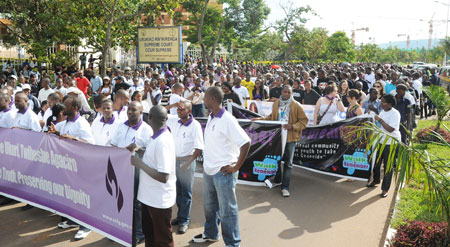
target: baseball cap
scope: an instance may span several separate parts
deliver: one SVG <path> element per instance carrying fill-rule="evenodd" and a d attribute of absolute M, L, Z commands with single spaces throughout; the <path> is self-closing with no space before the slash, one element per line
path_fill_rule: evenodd
<path fill-rule="evenodd" d="M 9 78 L 12 78 L 16 80 L 18 79 L 17 76 L 13 75 L 10 75 Z"/>
<path fill-rule="evenodd" d="M 31 86 L 29 84 L 25 84 L 23 85 L 22 86 L 22 90 L 28 90 L 26 89 L 31 90 Z"/>

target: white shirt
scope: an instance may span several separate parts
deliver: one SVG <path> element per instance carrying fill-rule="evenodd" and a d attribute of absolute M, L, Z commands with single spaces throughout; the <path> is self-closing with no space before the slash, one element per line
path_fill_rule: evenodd
<path fill-rule="evenodd" d="M 130 126 L 128 121 L 121 123 L 117 128 L 115 134 L 112 139 L 111 142 L 112 145 L 122 148 L 124 148 L 133 143 L 135 143 L 138 147 L 143 148 L 147 147 L 153 132 L 150 126 L 141 120 L 134 126 Z"/>
<path fill-rule="evenodd" d="M 245 98 L 250 98 L 250 96 L 248 92 L 247 88 L 241 85 L 240 87 L 233 86 L 232 90 L 239 96 L 242 106 L 243 104 L 244 106 Z"/>
<path fill-rule="evenodd" d="M 152 90 L 152 94 L 153 98 L 156 98 L 157 95 L 160 95 L 159 98 L 158 102 L 155 103 L 157 103 L 156 105 L 160 104 L 162 96 L 162 93 L 160 89 L 158 88 Z M 150 93 L 147 93 L 147 97 L 146 100 L 149 106 L 149 110 L 150 109 L 154 106 L 150 96 Z"/>
<path fill-rule="evenodd" d="M 390 108 L 392 109 L 387 112 L 383 110 L 382 110 L 380 114 L 379 115 L 382 120 L 387 124 L 393 128 L 394 128 L 394 132 L 388 132 L 382 125 L 381 128 L 385 133 L 398 139 L 399 140 L 401 140 L 401 134 L 399 130 L 400 128 L 400 122 L 401 118 L 400 113 L 394 108 Z M 390 138 L 387 142 L 387 145 L 390 145 L 392 141 Z M 380 143 L 384 143 L 384 141 L 385 137 L 383 136 Z"/>
<path fill-rule="evenodd" d="M 203 132 L 200 123 L 191 116 L 190 120 L 184 125 L 179 118 L 170 116 L 167 122 L 167 125 L 170 129 L 175 141 L 175 149 L 176 157 L 183 157 L 192 155 L 194 153 L 194 149 L 204 150 Z"/>
<path fill-rule="evenodd" d="M 121 122 L 120 121 L 115 119 L 114 115 L 112 115 L 112 117 L 109 122 L 105 122 L 103 117 L 99 117 L 95 118 L 92 124 L 91 128 L 94 139 L 96 145 L 106 146 L 110 146 L 111 141 L 116 132 L 116 131 L 118 127 Z"/>
<path fill-rule="evenodd" d="M 61 135 L 62 135 L 66 134 L 76 138 L 79 139 L 83 140 L 91 144 L 95 144 L 94 138 L 92 134 L 91 128 L 89 124 L 85 118 L 80 116 L 80 114 L 78 114 L 71 120 L 70 121 L 67 119 L 64 121 L 57 123 L 55 127 L 60 134 Z"/>
<path fill-rule="evenodd" d="M 12 110 L 11 108 L 8 108 L 0 112 L 0 127 L 3 128 L 12 128 L 14 125 L 14 123 L 17 111 Z"/>
<path fill-rule="evenodd" d="M 241 147 L 251 140 L 241 127 L 235 117 L 223 109 L 214 117 L 210 116 L 209 115 L 207 124 L 204 132 L 205 146 L 203 153 L 204 159 L 203 167 L 206 174 L 213 175 L 220 171 L 221 167 L 237 162 Z"/>
<path fill-rule="evenodd" d="M 121 121 L 122 122 L 126 122 L 124 121 L 128 120 L 127 111 L 127 106 L 123 106 L 120 110 L 114 110 L 113 114 L 117 120 Z"/>
<path fill-rule="evenodd" d="M 162 183 L 154 179 L 142 170 L 140 172 L 138 196 L 137 195 L 138 200 L 144 204 L 155 208 L 166 209 L 172 207 L 176 201 L 176 179 L 175 166 L 176 162 L 175 153 L 175 146 L 172 134 L 170 132 L 167 127 L 153 134 L 142 159 L 145 164 L 161 173 L 169 174 L 168 182 Z"/>
<path fill-rule="evenodd" d="M 54 90 L 50 88 L 47 90 L 44 88 L 43 88 L 39 91 L 38 95 L 38 99 L 41 103 L 42 102 L 47 99 L 50 94 L 54 92 Z"/>
<path fill-rule="evenodd" d="M 169 105 L 175 104 L 179 102 L 180 101 L 185 100 L 184 98 L 179 95 L 178 95 L 174 93 L 170 96 L 169 103 Z M 177 107 L 174 107 L 170 109 L 170 114 L 175 115 L 177 115 Z"/>
<path fill-rule="evenodd" d="M 373 88 L 372 87 L 375 82 L 375 74 L 373 72 L 370 74 L 365 74 L 365 78 L 364 79 L 369 82 L 370 82 L 369 88 Z"/>
<path fill-rule="evenodd" d="M 44 112 L 43 118 L 42 116 L 42 120 L 44 121 L 43 131 L 45 131 L 43 132 L 48 131 L 47 122 L 48 117 L 51 117 L 53 115 L 52 110 L 50 107 Z"/>
<path fill-rule="evenodd" d="M 422 88 L 423 86 L 421 81 L 417 79 L 418 80 L 414 80 L 413 83 L 413 88 L 418 91 L 419 95 L 422 95 Z"/>
<path fill-rule="evenodd" d="M 133 85 L 129 88 L 130 97 L 135 91 L 143 91 L 144 89 L 142 86 L 136 85 L 137 86 Z M 131 96 L 130 99 L 131 101 Z"/>
<path fill-rule="evenodd" d="M 15 118 L 13 126 L 14 127 L 40 132 L 41 128 L 38 117 L 32 110 L 27 107 L 22 112 L 18 111 Z"/>
<path fill-rule="evenodd" d="M 68 95 L 67 94 L 67 89 L 63 87 L 59 88 L 58 90 L 58 88 L 54 88 L 54 91 L 57 92 L 61 92 L 63 95 L 64 96 Z"/>

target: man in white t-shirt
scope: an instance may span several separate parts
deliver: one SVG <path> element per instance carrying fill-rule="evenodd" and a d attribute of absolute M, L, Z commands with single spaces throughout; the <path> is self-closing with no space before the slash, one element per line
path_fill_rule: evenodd
<path fill-rule="evenodd" d="M 206 221 L 204 227 L 204 232 L 193 237 L 194 243 L 201 243 L 209 241 L 217 241 L 219 238 L 219 224 L 222 224 L 222 235 L 226 246 L 239 246 L 241 241 L 240 236 L 238 220 L 238 206 L 235 191 L 238 173 L 246 158 L 250 147 L 250 139 L 233 116 L 222 107 L 223 98 L 224 94 L 219 87 L 209 87 L 205 94 L 204 103 L 211 113 L 208 119 L 204 133 L 205 147 L 203 153 L 204 160 L 203 165 L 203 201 Z"/>
<path fill-rule="evenodd" d="M 247 88 L 241 85 L 241 78 L 238 76 L 236 76 L 234 80 L 234 85 L 232 89 L 239 97 L 240 100 L 242 105 L 245 105 L 245 99 L 250 99 L 250 96 Z"/>
<path fill-rule="evenodd" d="M 143 99 L 146 99 L 150 109 L 154 106 L 160 104 L 162 96 L 162 93 L 160 89 L 156 86 L 157 84 L 157 80 L 152 80 L 149 82 L 145 81 L 144 96 L 145 98 Z"/>
<path fill-rule="evenodd" d="M 14 128 L 18 128 L 35 131 L 35 132 L 39 132 L 41 131 L 41 127 L 40 125 L 38 116 L 28 107 L 28 99 L 27 95 L 23 92 L 18 92 L 15 96 L 15 104 L 17 111 L 14 122 L 13 126 Z"/>
<path fill-rule="evenodd" d="M 161 106 L 153 106 L 150 112 L 149 121 L 154 133 L 147 147 L 142 160 L 135 156 L 131 156 L 131 164 L 140 169 L 138 199 L 142 204 L 142 221 L 143 231 L 145 236 L 146 246 L 174 246 L 171 221 L 172 207 L 175 203 L 176 199 L 176 178 L 175 165 L 176 161 L 175 152 L 175 146 L 173 137 L 166 125 L 167 119 L 167 110 Z"/>
<path fill-rule="evenodd" d="M 12 128 L 14 124 L 15 118 L 17 112 L 11 109 L 9 105 L 10 101 L 10 97 L 6 94 L 0 92 L 0 128 Z"/>
<path fill-rule="evenodd" d="M 42 120 L 40 120 L 41 127 L 42 127 L 44 132 L 48 130 L 47 123 L 47 119 L 53 115 L 53 113 L 52 109 L 54 105 L 61 102 L 62 99 L 60 98 L 59 94 L 55 93 L 51 93 L 47 98 L 48 106 L 47 110 L 44 113 Z"/>
<path fill-rule="evenodd" d="M 184 88 L 183 84 L 179 83 L 176 83 L 172 88 L 172 93 L 169 99 L 169 104 L 166 108 L 170 113 L 172 115 L 177 115 L 177 111 L 178 103 L 184 99 L 181 95 L 183 94 Z"/>
<path fill-rule="evenodd" d="M 48 133 L 53 133 L 67 139 L 81 141 L 87 143 L 94 144 L 94 140 L 89 123 L 87 121 L 84 117 L 80 116 L 79 112 L 82 106 L 81 100 L 77 97 L 72 96 L 68 96 L 63 103 L 65 104 L 64 114 L 68 118 L 64 121 L 60 122 L 56 124 L 56 126 L 52 123 L 49 129 Z M 79 229 L 75 235 L 75 240 L 79 240 L 83 239 L 90 234 L 91 230 L 87 228 L 82 225 L 80 225 Z M 70 220 L 66 220 L 59 223 L 58 227 L 63 229 L 76 226 L 76 224 Z"/>
<path fill-rule="evenodd" d="M 183 235 L 187 231 L 190 221 L 190 214 L 192 203 L 192 190 L 197 157 L 201 154 L 204 147 L 203 134 L 201 126 L 199 122 L 195 120 L 192 114 L 192 104 L 188 101 L 181 101 L 177 109 L 178 117 L 170 116 L 166 125 L 170 128 L 175 140 L 176 162 L 177 191 L 177 199 L 176 201 L 178 209 L 177 217 L 172 221 L 172 225 L 179 225 L 178 233 Z"/>
<path fill-rule="evenodd" d="M 129 93 L 125 90 L 124 89 L 120 89 L 115 93 L 114 98 L 114 103 L 113 105 L 115 118 L 123 122 L 127 120 L 127 106 L 129 102 L 130 97 Z"/>
<path fill-rule="evenodd" d="M 97 145 L 106 146 L 111 146 L 111 141 L 116 132 L 117 128 L 121 122 L 114 117 L 113 110 L 113 104 L 112 100 L 108 99 L 102 102 L 101 110 L 102 116 L 95 119 L 94 120 L 91 127 L 96 146 Z"/>
<path fill-rule="evenodd" d="M 143 108 L 140 102 L 134 101 L 128 105 L 127 110 L 127 114 L 128 120 L 119 124 L 111 141 L 111 145 L 121 148 L 125 148 L 133 153 L 135 152 L 139 154 L 143 153 L 149 142 L 153 133 L 152 128 L 146 123 L 142 120 Z M 144 234 L 142 228 L 142 213 L 141 209 L 142 205 L 139 201 L 136 204 L 136 212 L 134 216 L 136 224 L 136 237 L 137 243 L 141 243 L 144 239 Z M 135 179 L 139 179 L 138 174 L 135 174 Z"/>
<path fill-rule="evenodd" d="M 47 100 L 48 95 L 49 95 L 54 92 L 54 90 L 50 88 L 50 80 L 48 78 L 44 78 L 41 82 L 41 84 L 43 88 L 39 91 L 38 96 L 38 100 L 41 102 L 45 100 Z"/>

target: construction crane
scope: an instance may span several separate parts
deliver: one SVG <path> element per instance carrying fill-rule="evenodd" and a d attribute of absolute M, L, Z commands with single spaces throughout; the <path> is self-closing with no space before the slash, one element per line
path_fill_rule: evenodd
<path fill-rule="evenodd" d="M 410 35 L 408 34 L 399 34 L 396 36 L 400 37 L 405 36 L 407 37 L 406 44 L 406 49 L 409 50 L 410 48 Z"/>
<path fill-rule="evenodd" d="M 352 44 L 355 45 L 355 35 L 356 31 L 364 31 L 368 32 L 369 30 L 369 28 L 367 27 L 363 28 L 359 28 L 351 30 L 352 34 L 351 32 Z"/>

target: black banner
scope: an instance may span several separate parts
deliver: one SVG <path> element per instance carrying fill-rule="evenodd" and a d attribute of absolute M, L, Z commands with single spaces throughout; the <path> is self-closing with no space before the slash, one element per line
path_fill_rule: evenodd
<path fill-rule="evenodd" d="M 369 180 L 371 171 L 371 165 L 368 159 L 369 154 L 365 154 L 367 140 L 364 136 L 358 139 L 356 134 L 351 134 L 358 126 L 362 126 L 366 121 L 372 121 L 372 117 L 359 117 L 341 121 L 332 124 L 315 127 L 307 127 L 302 133 L 301 141 L 297 144 L 294 156 L 294 163 L 302 167 L 316 171 L 323 172 L 331 175 L 343 177 L 352 177 L 358 179 Z"/>
<path fill-rule="evenodd" d="M 267 178 L 275 175 L 280 163 L 282 152 L 282 145 L 281 128 L 280 124 L 276 124 L 245 121 L 238 120 L 240 125 L 251 139 L 251 145 L 249 153 L 244 163 L 239 172 L 239 179 L 242 180 L 254 182 L 262 182 Z M 202 124 L 203 130 L 206 125 L 207 118 L 199 118 L 197 120 Z"/>

